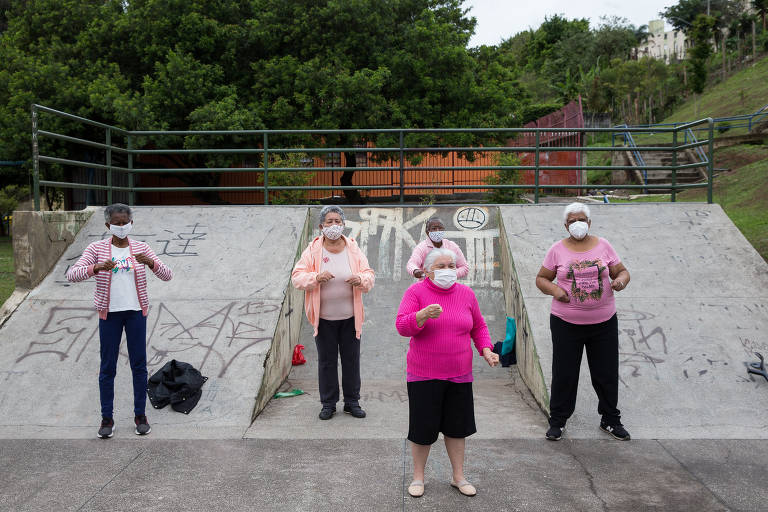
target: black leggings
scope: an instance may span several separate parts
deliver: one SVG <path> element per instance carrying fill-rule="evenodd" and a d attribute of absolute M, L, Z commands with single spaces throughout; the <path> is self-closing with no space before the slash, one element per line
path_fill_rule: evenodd
<path fill-rule="evenodd" d="M 554 315 L 550 315 L 550 324 L 553 344 L 552 379 L 550 402 L 550 417 L 549 422 L 551 426 L 564 427 L 568 418 L 574 413 L 582 354 L 586 346 L 587 358 L 593 387 L 599 400 L 598 411 L 604 422 L 610 425 L 620 424 L 620 412 L 617 408 L 618 392 L 618 323 L 615 313 L 609 320 L 597 324 L 581 325 L 569 323 Z"/>

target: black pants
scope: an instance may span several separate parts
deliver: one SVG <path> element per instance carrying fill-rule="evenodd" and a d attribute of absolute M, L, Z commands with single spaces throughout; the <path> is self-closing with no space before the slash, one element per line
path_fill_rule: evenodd
<path fill-rule="evenodd" d="M 338 369 L 338 359 L 340 355 L 342 370 L 342 386 L 345 404 L 358 405 L 360 394 L 361 381 L 360 376 L 360 342 L 355 335 L 355 321 L 352 317 L 344 320 L 319 320 L 318 333 L 315 339 L 318 355 L 318 370 L 320 399 L 323 406 L 335 407 L 339 399 Z"/>
<path fill-rule="evenodd" d="M 609 320 L 598 324 L 580 325 L 567 322 L 553 315 L 549 315 L 553 346 L 552 379 L 549 422 L 551 426 L 564 427 L 575 408 L 582 355 L 585 346 L 593 387 L 599 400 L 598 411 L 604 422 L 610 425 L 620 424 L 620 412 L 617 408 L 618 392 L 618 323 L 615 313 Z"/>

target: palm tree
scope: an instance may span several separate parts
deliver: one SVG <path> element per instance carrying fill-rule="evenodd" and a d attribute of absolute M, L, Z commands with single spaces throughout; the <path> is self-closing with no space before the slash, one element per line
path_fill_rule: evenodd
<path fill-rule="evenodd" d="M 768 10 L 768 0 L 752 0 L 752 6 L 762 18 L 762 26 L 764 32 L 766 29 L 766 14 Z"/>
<path fill-rule="evenodd" d="M 649 40 L 650 34 L 648 31 L 648 25 L 642 25 L 634 29 L 634 36 L 638 46 L 645 44 Z M 757 0 L 759 1 L 768 2 L 768 0 Z"/>

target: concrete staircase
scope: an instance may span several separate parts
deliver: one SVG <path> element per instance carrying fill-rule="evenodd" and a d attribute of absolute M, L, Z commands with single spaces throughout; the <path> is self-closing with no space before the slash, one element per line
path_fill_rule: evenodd
<path fill-rule="evenodd" d="M 627 178 L 632 182 L 639 184 L 648 183 L 648 193 L 669 193 L 673 180 L 673 170 L 647 170 L 644 177 L 643 171 L 645 167 L 672 166 L 674 158 L 674 151 L 638 151 L 643 161 L 639 163 L 634 150 L 627 147 L 627 151 L 616 155 L 613 160 L 613 165 L 630 165 L 637 168 L 627 172 Z M 677 170 L 676 180 L 677 184 L 694 183 L 706 180 L 706 171 L 704 166 L 697 168 Z M 701 157 L 691 149 L 677 152 L 677 160 L 679 165 L 701 162 Z"/>

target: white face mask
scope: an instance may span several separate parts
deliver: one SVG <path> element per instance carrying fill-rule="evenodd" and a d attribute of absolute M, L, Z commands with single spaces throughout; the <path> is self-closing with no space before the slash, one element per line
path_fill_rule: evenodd
<path fill-rule="evenodd" d="M 589 226 L 587 222 L 580 221 L 576 221 L 571 224 L 568 228 L 568 230 L 575 239 L 580 240 L 584 239 L 588 232 Z"/>
<path fill-rule="evenodd" d="M 445 235 L 445 231 L 433 231 L 428 233 L 429 238 L 435 243 L 440 243 L 443 239 Z"/>
<path fill-rule="evenodd" d="M 447 268 L 449 269 L 436 269 L 434 272 L 433 283 L 440 287 L 445 289 L 449 288 L 456 282 L 457 278 L 457 271 L 454 269 Z"/>
<path fill-rule="evenodd" d="M 324 227 L 322 228 L 322 232 L 325 237 L 331 240 L 335 240 L 339 239 L 342 235 L 344 227 L 339 224 L 335 224 L 330 226 Z"/>
<path fill-rule="evenodd" d="M 110 224 L 109 229 L 110 233 L 117 237 L 124 240 L 131 231 L 133 226 L 132 222 L 121 226 L 115 225 Z"/>

